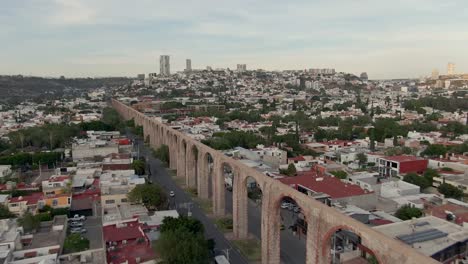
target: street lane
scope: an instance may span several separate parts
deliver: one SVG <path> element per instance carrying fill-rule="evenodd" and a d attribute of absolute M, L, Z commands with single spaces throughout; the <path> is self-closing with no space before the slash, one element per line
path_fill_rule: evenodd
<path fill-rule="evenodd" d="M 174 191 L 176 197 L 170 198 L 173 206 L 176 205 L 179 214 L 183 214 L 187 215 L 187 209 L 182 205 L 189 203 L 193 204 L 191 206 L 192 217 L 193 217 L 199 220 L 203 223 L 205 230 L 205 237 L 208 239 L 214 239 L 215 243 L 215 249 L 218 253 L 221 250 L 230 249 L 234 248 L 230 241 L 225 238 L 223 233 L 218 230 L 212 220 L 206 216 L 202 209 L 193 201 L 189 195 L 184 192 L 181 188 L 177 186 L 161 162 L 152 156 L 151 151 L 144 145 L 143 141 L 139 139 L 137 141 L 131 134 L 127 134 L 128 137 L 134 140 L 139 146 L 139 155 L 145 157 L 150 167 L 151 173 L 150 181 L 157 183 L 169 193 L 169 191 Z M 245 264 L 249 262 L 247 260 L 242 254 L 236 250 L 230 250 L 229 253 L 230 262 L 234 264 Z"/>
<path fill-rule="evenodd" d="M 305 264 L 305 255 L 306 249 L 305 236 L 298 237 L 293 235 L 292 231 L 288 228 L 293 222 L 295 216 L 293 212 L 286 209 L 282 209 L 281 216 L 283 217 L 285 224 L 285 230 L 281 230 L 281 262 L 289 264 Z M 257 204 L 248 198 L 248 219 L 249 233 L 253 234 L 256 238 L 261 239 L 261 204 Z M 226 211 L 232 214 L 232 192 L 226 190 Z"/>

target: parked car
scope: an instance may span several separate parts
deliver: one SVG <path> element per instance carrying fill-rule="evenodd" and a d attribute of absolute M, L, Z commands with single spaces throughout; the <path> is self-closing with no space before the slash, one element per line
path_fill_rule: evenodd
<path fill-rule="evenodd" d="M 284 202 L 281 204 L 281 208 L 283 209 L 285 209 L 289 208 L 290 203 Z"/>
<path fill-rule="evenodd" d="M 73 221 L 69 223 L 69 226 L 72 227 L 81 227 L 83 226 L 83 222 L 81 221 Z"/>
<path fill-rule="evenodd" d="M 77 214 L 72 218 L 67 219 L 70 221 L 82 221 L 86 220 L 86 217 L 83 215 L 81 215 L 81 216 Z"/>
<path fill-rule="evenodd" d="M 85 233 L 88 231 L 84 228 L 83 228 L 77 227 L 79 228 L 72 228 L 70 229 L 70 233 L 76 233 L 80 234 Z"/>
<path fill-rule="evenodd" d="M 174 197 L 175 195 L 174 191 L 170 191 L 169 195 L 171 196 L 169 197 Z"/>
<path fill-rule="evenodd" d="M 295 205 L 293 209 L 294 213 L 299 213 L 301 211 L 300 207 L 296 206 Z"/>
<path fill-rule="evenodd" d="M 289 204 L 288 207 L 289 210 L 293 210 L 294 206 L 294 204 Z"/>

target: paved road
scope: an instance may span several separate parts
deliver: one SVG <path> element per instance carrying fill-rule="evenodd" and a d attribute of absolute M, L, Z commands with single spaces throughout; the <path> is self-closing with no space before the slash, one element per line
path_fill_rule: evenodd
<path fill-rule="evenodd" d="M 201 221 L 205 228 L 205 237 L 209 239 L 214 239 L 216 243 L 215 247 L 216 251 L 227 249 L 232 249 L 233 247 L 230 241 L 225 238 L 223 233 L 216 228 L 212 220 L 207 217 L 202 210 L 196 203 L 192 201 L 191 197 L 185 193 L 182 189 L 177 186 L 161 162 L 152 156 L 141 140 L 137 140 L 140 147 L 140 156 L 146 157 L 151 171 L 151 181 L 155 182 L 162 186 L 166 191 L 174 191 L 175 197 L 171 199 L 171 204 L 176 204 L 178 212 L 181 214 L 187 214 L 187 209 L 179 207 L 185 203 L 192 203 L 191 210 L 193 217 Z M 235 250 L 229 250 L 229 254 L 230 262 L 234 264 L 244 264 L 248 263 L 247 259 L 239 252 Z M 128 134 L 128 138 L 133 138 L 132 135 Z"/>
<path fill-rule="evenodd" d="M 293 235 L 292 231 L 287 228 L 292 224 L 295 217 L 294 213 L 286 209 L 281 209 L 281 215 L 284 220 L 285 230 L 281 231 L 280 245 L 281 253 L 281 262 L 291 264 L 301 264 L 305 263 L 305 254 L 306 250 L 305 243 L 305 236 L 299 237 Z M 259 239 L 261 239 L 261 205 L 258 205 L 249 199 L 248 216 L 249 233 L 254 234 Z M 226 191 L 226 207 L 227 211 L 232 213 L 232 192 Z"/>
<path fill-rule="evenodd" d="M 153 157 L 147 147 L 144 146 L 142 140 L 138 140 L 140 155 L 146 157 L 149 162 L 151 173 L 151 181 L 159 183 L 166 191 L 175 191 L 175 197 L 171 199 L 171 206 L 177 206 L 179 213 L 187 213 L 187 209 L 179 207 L 182 204 L 192 202 L 192 215 L 203 223 L 205 227 L 206 238 L 213 238 L 216 242 L 216 249 L 225 249 L 232 248 L 232 244 L 224 236 L 215 226 L 212 220 L 205 215 L 203 211 L 182 189 L 177 186 L 161 162 Z M 299 237 L 293 235 L 291 230 L 286 227 L 291 225 L 295 215 L 290 211 L 282 209 L 281 215 L 285 222 L 286 229 L 281 232 L 281 262 L 291 264 L 301 264 L 305 263 L 305 254 L 306 250 L 305 243 L 305 236 Z M 249 221 L 249 232 L 253 234 L 259 239 L 261 239 L 261 205 L 257 205 L 249 199 L 248 215 Z M 230 250 L 230 257 L 231 263 L 248 263 L 245 257 L 235 250 Z M 227 211 L 232 213 L 232 192 L 226 191 L 226 207 Z M 131 139 L 133 135 L 128 134 Z"/>

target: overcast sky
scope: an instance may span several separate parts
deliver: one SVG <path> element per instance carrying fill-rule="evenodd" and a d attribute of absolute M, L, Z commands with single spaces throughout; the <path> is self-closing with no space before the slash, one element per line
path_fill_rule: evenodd
<path fill-rule="evenodd" d="M 171 55 L 171 71 L 182 70 L 185 66 L 185 58 L 192 58 L 192 68 L 203 68 L 207 66 L 235 68 L 237 63 L 246 63 L 248 69 L 260 68 L 270 70 L 321 68 L 334 68 L 338 71 L 357 73 L 366 71 L 371 79 L 415 77 L 429 74 L 435 68 L 445 74 L 448 61 L 456 63 L 456 72 L 468 72 L 468 0 L 328 0 L 324 1 L 266 0 L 184 0 L 10 0 L 2 0 L 0 10 L 0 74 L 17 74 L 51 76 L 133 76 L 139 73 L 159 72 L 159 54 Z"/>

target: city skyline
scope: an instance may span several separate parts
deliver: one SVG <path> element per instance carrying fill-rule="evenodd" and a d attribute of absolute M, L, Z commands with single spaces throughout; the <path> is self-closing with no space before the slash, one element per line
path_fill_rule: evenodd
<path fill-rule="evenodd" d="M 26 75 L 82 77 L 87 76 L 134 76 L 138 73 L 160 72 L 156 61 L 160 55 L 167 54 L 171 56 L 171 71 L 181 71 L 185 70 L 186 58 L 192 58 L 194 69 L 203 69 L 209 66 L 235 69 L 238 63 L 247 64 L 249 69 L 281 70 L 297 70 L 315 68 L 334 68 L 339 71 L 356 73 L 367 72 L 371 79 L 412 78 L 429 75 L 434 68 L 444 73 L 449 61 L 456 63 L 456 73 L 468 72 L 468 54 L 462 51 L 468 37 L 464 32 L 467 24 L 463 19 L 464 1 L 454 1 L 447 3 L 436 1 L 387 2 L 371 1 L 328 1 L 283 3 L 255 2 L 241 9 L 242 3 L 226 2 L 221 6 L 211 1 L 192 3 L 180 3 L 149 1 L 140 1 L 135 3 L 100 1 L 96 4 L 92 1 L 35 0 L 3 3 L 0 13 L 0 40 L 3 48 L 0 57 L 5 63 L 0 66 L 0 74 L 22 74 Z"/>

